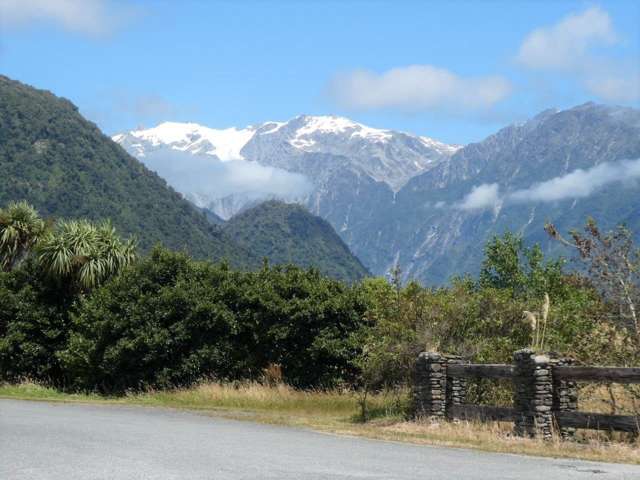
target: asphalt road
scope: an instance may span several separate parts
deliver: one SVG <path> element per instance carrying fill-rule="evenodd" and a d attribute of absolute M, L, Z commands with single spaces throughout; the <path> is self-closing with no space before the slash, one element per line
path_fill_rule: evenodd
<path fill-rule="evenodd" d="M 252 479 L 341 479 L 421 479 L 471 480 L 482 479 L 557 480 L 584 479 L 640 479 L 640 467 L 568 460 L 494 454 L 466 450 L 411 445 L 330 435 L 299 429 L 271 426 L 223 419 L 164 409 L 61 404 L 0 400 L 0 480 L 142 479 L 165 480 L 210 479 L 223 480 Z"/>

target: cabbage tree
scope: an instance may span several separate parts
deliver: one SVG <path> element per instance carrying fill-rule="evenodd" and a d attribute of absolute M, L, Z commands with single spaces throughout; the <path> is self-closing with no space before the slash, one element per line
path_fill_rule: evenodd
<path fill-rule="evenodd" d="M 57 281 L 69 283 L 71 287 L 80 290 L 88 290 L 94 288 L 135 260 L 135 240 L 122 241 L 117 234 L 114 227 L 108 222 L 103 222 L 97 225 L 85 220 L 74 220 L 72 221 L 60 221 L 53 230 L 42 238 L 39 243 L 37 261 L 44 271 Z"/>
<path fill-rule="evenodd" d="M 44 234 L 47 230 L 45 221 L 41 218 L 35 208 L 26 202 L 22 201 L 9 203 L 6 208 L 0 210 L 0 269 L 4 271 L 11 271 L 21 263 Z"/>

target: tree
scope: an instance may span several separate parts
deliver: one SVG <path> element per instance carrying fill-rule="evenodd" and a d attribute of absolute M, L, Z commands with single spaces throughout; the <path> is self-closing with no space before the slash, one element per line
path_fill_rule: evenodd
<path fill-rule="evenodd" d="M 59 282 L 69 282 L 74 289 L 84 291 L 94 288 L 135 260 L 135 240 L 122 241 L 118 236 L 113 226 L 108 222 L 95 225 L 85 220 L 78 221 L 62 221 L 57 224 L 54 230 L 41 239 L 37 246 L 38 255 L 37 260 L 45 272 Z"/>
<path fill-rule="evenodd" d="M 26 257 L 31 250 L 46 231 L 46 225 L 35 209 L 25 201 L 9 203 L 5 209 L 0 209 L 0 269 L 4 271 L 10 271 L 17 267 Z"/>
<path fill-rule="evenodd" d="M 602 293 L 606 300 L 613 302 L 617 307 L 619 315 L 619 326 L 631 329 L 640 341 L 640 323 L 636 306 L 640 292 L 640 253 L 634 245 L 631 232 L 623 225 L 618 226 L 615 230 L 605 233 L 600 230 L 595 220 L 589 217 L 584 228 L 584 233 L 574 230 L 570 232 L 571 240 L 567 239 L 560 234 L 553 224 L 545 224 L 545 229 L 552 238 L 578 251 L 580 258 L 586 265 L 588 274 L 595 287 Z"/>
<path fill-rule="evenodd" d="M 525 298 L 527 297 L 542 298 L 546 292 L 553 297 L 562 292 L 564 283 L 562 268 L 564 263 L 563 259 L 545 261 L 543 252 L 538 244 L 528 248 L 521 237 L 508 232 L 501 237 L 495 236 L 485 246 L 485 257 L 482 264 L 479 283 L 481 287 L 503 289 L 509 289 L 515 297 Z"/>

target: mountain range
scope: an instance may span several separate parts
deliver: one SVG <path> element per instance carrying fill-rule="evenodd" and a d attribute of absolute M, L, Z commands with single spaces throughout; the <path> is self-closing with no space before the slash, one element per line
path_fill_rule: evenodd
<path fill-rule="evenodd" d="M 93 220 L 110 219 L 120 234 L 137 236 L 142 251 L 147 251 L 158 242 L 173 249 L 189 251 L 195 258 L 215 260 L 227 259 L 234 266 L 244 268 L 259 268 L 265 256 L 273 263 L 293 263 L 303 266 L 314 266 L 327 275 L 351 281 L 369 274 L 328 223 L 298 206 L 273 202 L 248 211 L 226 223 L 210 211 L 200 211 L 167 184 L 165 180 L 147 168 L 83 117 L 72 102 L 0 75 L 0 207 L 11 201 L 26 200 L 35 206 L 43 216 L 51 218 L 87 218 Z"/>
<path fill-rule="evenodd" d="M 445 144 L 430 138 L 396 131 L 371 128 L 342 117 L 301 115 L 285 122 L 268 122 L 251 128 L 216 130 L 195 124 L 165 123 L 150 129 L 140 129 L 113 136 L 114 140 L 162 176 L 197 205 L 226 219 L 266 199 L 278 198 L 303 204 L 313 213 L 327 220 L 361 261 L 373 274 L 383 274 L 399 264 L 406 278 L 414 278 L 428 284 L 442 283 L 455 274 L 477 272 L 482 256 L 482 246 L 491 236 L 511 229 L 531 241 L 540 241 L 548 252 L 557 250 L 546 238 L 542 227 L 546 221 L 555 222 L 562 231 L 581 226 L 590 214 L 608 228 L 621 221 L 640 228 L 639 202 L 640 110 L 589 103 L 565 110 L 548 109 L 526 122 L 509 125 L 480 142 L 462 146 Z"/>
<path fill-rule="evenodd" d="M 335 173 L 347 173 L 385 185 L 391 193 L 396 192 L 411 178 L 434 167 L 452 155 L 460 147 L 443 144 L 427 137 L 419 137 L 400 132 L 370 128 L 342 117 L 301 115 L 287 122 L 269 122 L 241 129 L 231 128 L 218 130 L 191 123 L 165 122 L 153 128 L 136 130 L 114 136 L 113 139 L 148 166 L 157 171 L 198 206 L 212 211 L 223 218 L 228 219 L 249 204 L 274 197 L 296 200 L 312 205 L 312 199 L 321 202 L 317 194 L 322 184 L 333 183 Z"/>

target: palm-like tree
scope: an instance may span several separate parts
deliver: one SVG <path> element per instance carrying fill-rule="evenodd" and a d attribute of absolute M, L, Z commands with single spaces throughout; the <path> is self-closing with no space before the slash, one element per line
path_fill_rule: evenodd
<path fill-rule="evenodd" d="M 135 260 L 135 240 L 122 241 L 111 224 L 107 222 L 95 225 L 85 220 L 78 221 L 60 221 L 54 230 L 43 238 L 38 244 L 38 262 L 44 271 L 60 281 L 69 282 L 73 288 L 88 290 L 97 286 Z"/>
<path fill-rule="evenodd" d="M 12 202 L 5 208 L 0 210 L 0 269 L 4 271 L 9 271 L 16 267 L 27 255 L 45 233 L 46 229 L 46 223 L 39 215 L 35 208 L 26 202 L 22 201 L 20 202 Z"/>

